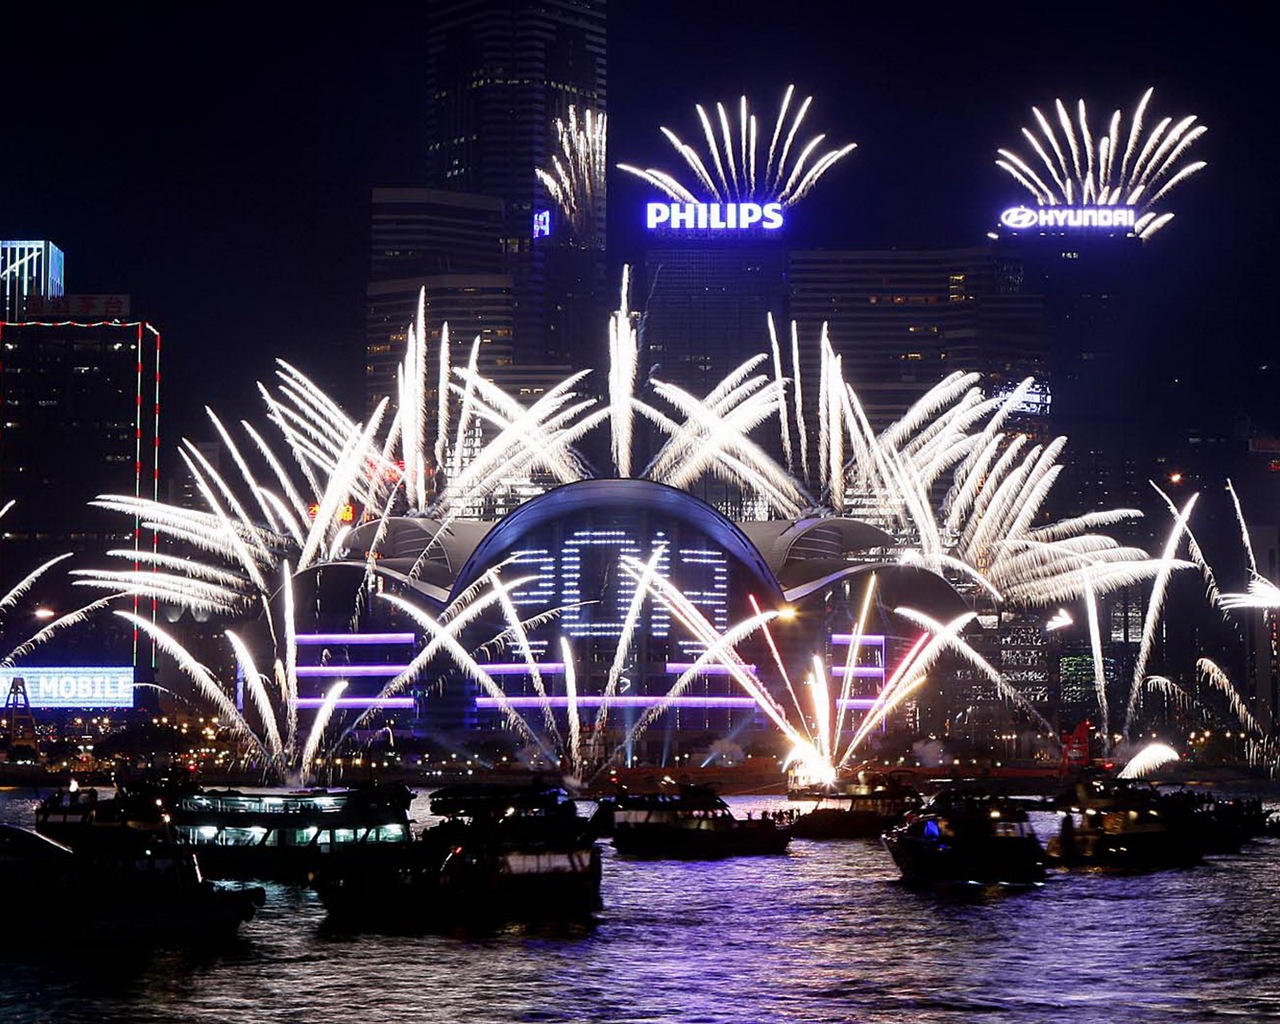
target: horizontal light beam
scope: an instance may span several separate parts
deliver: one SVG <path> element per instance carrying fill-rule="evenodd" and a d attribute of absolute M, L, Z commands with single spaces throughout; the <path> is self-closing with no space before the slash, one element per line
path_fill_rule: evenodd
<path fill-rule="evenodd" d="M 343 697 L 336 700 L 333 706 L 338 709 L 360 709 L 377 708 L 389 710 L 412 710 L 415 704 L 414 697 L 390 697 L 386 698 L 364 697 Z M 324 704 L 324 698 L 299 698 L 297 702 L 298 709 L 316 709 Z"/>
<path fill-rule="evenodd" d="M 598 707 L 606 703 L 611 707 L 632 708 L 668 707 L 672 708 L 741 709 L 759 710 L 757 703 L 753 698 L 745 696 L 691 696 L 675 697 L 623 695 L 606 698 L 600 695 L 579 695 L 573 703 L 578 707 Z M 516 709 L 549 707 L 564 708 L 569 706 L 571 700 L 566 696 L 513 696 L 505 699 L 505 705 Z M 475 706 L 478 710 L 497 710 L 503 708 L 504 703 L 493 697 L 476 697 Z"/>
<path fill-rule="evenodd" d="M 301 633 L 296 635 L 296 642 L 299 646 L 336 645 L 415 644 L 417 639 L 416 634 L 409 632 L 386 632 L 382 633 Z"/>

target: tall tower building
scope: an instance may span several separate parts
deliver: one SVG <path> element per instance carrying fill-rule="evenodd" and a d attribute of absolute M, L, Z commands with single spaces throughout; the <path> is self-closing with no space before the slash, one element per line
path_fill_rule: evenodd
<path fill-rule="evenodd" d="M 61 297 L 63 293 L 63 252 L 50 241 L 22 241 L 0 240 L 0 320 L 11 321 L 23 319 L 27 303 L 33 299 L 46 300 Z"/>
<path fill-rule="evenodd" d="M 514 308 L 512 284 L 501 249 L 503 202 L 498 198 L 423 188 L 376 188 L 372 195 L 371 265 L 366 308 L 366 414 L 384 398 L 395 396 L 396 370 L 404 354 L 408 326 L 417 314 L 420 295 L 426 290 L 428 340 L 432 350 L 439 344 L 442 323 L 449 322 L 455 338 L 469 345 L 474 334 L 479 333 L 484 343 L 486 368 L 511 362 Z"/>
<path fill-rule="evenodd" d="M 500 246 L 514 289 L 516 360 L 534 363 L 564 359 L 572 353 L 574 340 L 562 337 L 567 296 L 555 294 L 565 275 L 547 267 L 554 236 L 543 231 L 549 203 L 535 171 L 549 167 L 556 142 L 555 119 L 568 117 L 569 108 L 606 112 L 606 24 L 604 0 L 434 0 L 430 5 L 430 25 L 424 44 L 429 100 L 427 115 L 428 163 L 425 184 L 438 189 L 482 195 L 503 201 Z"/>
<path fill-rule="evenodd" d="M 886 427 L 943 377 L 955 370 L 980 372 L 988 394 L 998 394 L 1030 375 L 1044 381 L 1048 351 L 1043 298 L 1026 284 L 1021 261 L 981 246 L 966 249 L 862 251 L 814 250 L 791 252 L 788 271 L 791 309 L 802 339 L 802 374 L 816 384 L 818 371 L 815 339 L 826 322 L 835 350 L 842 354 L 846 377 L 855 389 L 874 427 Z M 1035 432 L 1044 432 L 1044 391 L 1025 410 L 1034 417 L 1020 426 Z"/>
<path fill-rule="evenodd" d="M 0 524 L 0 561 L 7 567 L 33 569 L 44 561 L 68 552 L 101 560 L 104 551 L 150 544 L 147 534 L 119 514 L 89 507 L 89 502 L 103 494 L 158 497 L 160 332 L 145 322 L 81 322 L 62 319 L 0 324 L 0 502 L 15 502 Z M 94 658 L 128 656 L 118 648 L 127 641 L 128 632 L 93 626 L 68 634 L 57 650 L 81 663 L 95 664 Z M 95 596 L 75 587 L 60 573 L 49 574 L 40 582 L 41 598 L 60 611 L 69 611 Z M 68 653 L 66 643 L 80 645 Z"/>

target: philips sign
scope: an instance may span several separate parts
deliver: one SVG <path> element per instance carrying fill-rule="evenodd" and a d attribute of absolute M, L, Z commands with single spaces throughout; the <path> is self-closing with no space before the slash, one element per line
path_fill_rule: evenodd
<path fill-rule="evenodd" d="M 1136 219 L 1135 208 L 1116 206 L 1082 207 L 1069 207 L 1053 206 L 1034 208 L 1018 206 L 1004 210 L 999 219 L 1003 226 L 1013 231 L 1030 230 L 1096 228 L 1105 229 L 1134 228 Z"/>
<path fill-rule="evenodd" d="M 649 230 L 741 231 L 755 227 L 770 231 L 782 228 L 784 221 L 782 204 L 777 202 L 763 203 L 748 202 L 736 203 L 713 203 L 649 202 L 646 209 L 646 225 Z"/>
<path fill-rule="evenodd" d="M 34 708 L 81 708 L 134 707 L 133 668 L 127 667 L 38 667 L 8 668 L 0 670 L 0 685 L 7 694 L 15 679 L 23 679 L 30 706 Z"/>

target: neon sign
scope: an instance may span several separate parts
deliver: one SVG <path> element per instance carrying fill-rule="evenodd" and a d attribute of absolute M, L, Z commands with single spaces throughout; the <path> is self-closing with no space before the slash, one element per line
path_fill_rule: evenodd
<path fill-rule="evenodd" d="M 767 231 L 777 230 L 784 225 L 783 205 L 777 202 L 763 203 L 748 202 L 736 203 L 705 203 L 649 202 L 646 206 L 646 227 L 650 230 L 742 231 L 756 226 Z"/>
<path fill-rule="evenodd" d="M 37 667 L 7 668 L 0 671 L 0 686 L 7 692 L 15 679 L 23 679 L 30 706 L 34 708 L 67 708 L 134 707 L 133 668 L 126 667 Z"/>
<path fill-rule="evenodd" d="M 335 512 L 335 520 L 341 523 L 348 524 L 355 522 L 355 507 L 350 503 L 345 503 L 337 508 Z M 315 520 L 319 512 L 320 507 L 318 503 L 310 503 L 307 512 L 309 519 Z"/>
<path fill-rule="evenodd" d="M 1034 208 L 1023 206 L 1016 206 L 1003 211 L 1000 216 L 1000 224 L 1013 231 L 1030 230 L 1088 228 L 1114 229 L 1121 228 L 1134 229 L 1136 218 L 1135 208 L 1120 206 L 1076 207 L 1054 206 Z"/>
<path fill-rule="evenodd" d="M 536 239 L 544 237 L 550 237 L 551 233 L 551 215 L 550 210 L 535 210 L 533 214 L 532 227 L 532 237 Z"/>

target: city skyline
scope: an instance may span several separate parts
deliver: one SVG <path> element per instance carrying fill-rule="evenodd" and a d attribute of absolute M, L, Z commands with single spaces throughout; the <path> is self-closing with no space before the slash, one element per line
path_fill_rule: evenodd
<path fill-rule="evenodd" d="M 344 394 L 344 379 L 359 366 L 371 187 L 416 185 L 424 174 L 426 90 L 412 44 L 425 16 L 420 9 L 394 5 L 367 13 L 339 36 L 280 12 L 266 12 L 249 35 L 233 19 L 178 12 L 19 16 L 25 38 L 58 40 L 51 57 L 35 48 L 16 57 L 18 71 L 44 69 L 50 116 L 31 118 L 0 176 L 0 235 L 50 239 L 67 254 L 67 291 L 131 294 L 134 311 L 166 332 L 168 408 L 193 407 L 170 422 L 169 439 L 198 426 L 197 407 L 243 408 L 278 355 L 311 372 L 357 409 L 359 393 Z M 688 133 L 695 103 L 735 102 L 743 93 L 761 110 L 772 110 L 789 82 L 814 99 L 811 123 L 833 141 L 858 143 L 795 214 L 789 243 L 866 249 L 980 244 L 1002 208 L 1024 197 L 995 163 L 997 148 L 1017 145 L 1033 106 L 1086 96 L 1093 110 L 1129 109 L 1149 86 L 1160 113 L 1195 114 L 1209 132 L 1196 146 L 1209 166 L 1173 196 L 1176 221 L 1141 253 L 1163 293 L 1138 343 L 1168 353 L 1171 373 L 1195 369 L 1205 411 L 1230 417 L 1233 400 L 1268 428 L 1267 375 L 1256 372 L 1270 339 L 1262 293 L 1274 265 L 1265 240 L 1277 210 L 1263 179 L 1276 143 L 1256 127 L 1271 76 L 1246 25 L 1183 27 L 1122 14 L 1101 31 L 1086 27 L 1088 10 L 1069 20 L 1010 7 L 987 8 L 955 26 L 929 10 L 912 19 L 879 11 L 850 28 L 838 8 L 821 6 L 780 24 L 775 7 L 747 4 L 733 24 L 663 2 L 610 8 L 611 261 L 640 258 L 637 220 L 646 186 L 612 169 L 620 161 L 660 167 L 671 155 L 659 125 Z M 212 377 L 206 372 L 211 352 L 234 370 Z"/>

